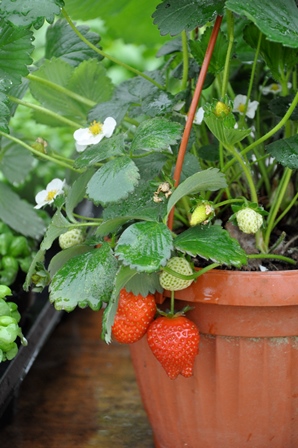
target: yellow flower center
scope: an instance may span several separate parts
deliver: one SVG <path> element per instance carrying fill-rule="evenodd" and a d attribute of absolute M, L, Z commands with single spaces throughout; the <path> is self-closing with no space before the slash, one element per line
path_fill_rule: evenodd
<path fill-rule="evenodd" d="M 54 199 L 57 193 L 57 190 L 52 190 L 47 193 L 46 201 L 48 201 L 48 202 Z"/>
<path fill-rule="evenodd" d="M 239 103 L 238 110 L 240 113 L 244 113 L 246 108 L 245 105 L 246 104 L 241 103 L 240 105 Z"/>
<path fill-rule="evenodd" d="M 278 91 L 280 87 L 279 86 L 278 84 L 274 83 L 271 85 L 271 90 L 274 91 Z"/>
<path fill-rule="evenodd" d="M 94 136 L 99 134 L 103 131 L 102 130 L 103 125 L 95 120 L 94 120 L 89 127 L 90 132 L 91 132 Z"/>

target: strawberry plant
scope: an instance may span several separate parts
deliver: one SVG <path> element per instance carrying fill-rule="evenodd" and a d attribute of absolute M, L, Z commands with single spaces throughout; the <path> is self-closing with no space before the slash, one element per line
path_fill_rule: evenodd
<path fill-rule="evenodd" d="M 189 285 L 209 269 L 296 269 L 297 259 L 297 119 L 297 86 L 298 10 L 295 1 L 197 0 L 156 0 L 152 2 L 130 0 L 121 8 L 115 0 L 107 4 L 94 0 L 83 12 L 80 1 L 46 0 L 2 0 L 1 8 L 0 64 L 1 68 L 0 99 L 0 169 L 3 175 L 0 181 L 0 218 L 14 229 L 30 236 L 43 237 L 28 272 L 24 288 L 40 291 L 48 287 L 50 301 L 59 310 L 71 311 L 77 307 L 89 307 L 96 311 L 103 308 L 103 339 L 111 343 L 113 326 L 120 307 L 120 293 L 124 288 L 135 296 L 147 297 L 165 289 L 174 292 Z M 17 189 L 34 164 L 40 180 L 49 165 L 54 173 L 53 178 L 44 177 L 41 191 L 34 187 L 35 207 L 20 199 Z M 122 37 L 125 42 L 143 44 L 138 51 L 144 51 L 143 60 L 132 64 L 113 53 L 114 38 Z M 104 18 L 108 32 L 91 29 L 89 19 Z M 22 122 L 23 108 L 31 110 L 32 133 Z M 37 46 L 41 26 L 45 31 L 44 42 Z M 53 257 L 50 252 L 59 240 L 61 249 Z M 115 79 L 116 70 L 121 73 L 121 79 Z M 283 23 L 278 17 L 288 17 Z"/>

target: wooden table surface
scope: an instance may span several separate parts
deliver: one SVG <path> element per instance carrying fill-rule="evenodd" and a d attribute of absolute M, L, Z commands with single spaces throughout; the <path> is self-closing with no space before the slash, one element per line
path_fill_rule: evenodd
<path fill-rule="evenodd" d="M 0 448 L 6 448 L 129 448 L 153 448 L 152 432 L 141 403 L 127 346 L 115 343 L 107 346 L 100 338 L 100 314 L 86 309 L 75 311 L 64 317 L 45 345 L 27 376 L 22 384 L 16 406 L 16 411 L 13 421 L 0 429 Z"/>

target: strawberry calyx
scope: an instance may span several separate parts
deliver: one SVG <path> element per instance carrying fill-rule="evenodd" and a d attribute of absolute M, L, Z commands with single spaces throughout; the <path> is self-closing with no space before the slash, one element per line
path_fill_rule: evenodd
<path fill-rule="evenodd" d="M 169 318 L 173 318 L 185 316 L 187 312 L 193 309 L 194 308 L 188 305 L 186 306 L 180 310 L 179 311 L 169 310 L 164 311 L 158 308 L 157 309 L 157 316 L 161 316 Z"/>

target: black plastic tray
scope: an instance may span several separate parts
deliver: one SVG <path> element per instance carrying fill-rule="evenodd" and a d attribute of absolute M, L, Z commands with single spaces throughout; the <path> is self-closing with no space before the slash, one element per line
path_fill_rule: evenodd
<path fill-rule="evenodd" d="M 61 318 L 63 312 L 58 312 L 49 301 L 46 294 L 36 294 L 32 304 L 27 310 L 24 325 L 21 325 L 24 334 L 28 342 L 28 346 L 21 346 L 17 355 L 13 360 L 0 364 L 0 427 L 9 422 L 13 419 L 15 405 L 20 385 L 28 373 L 36 358 L 49 336 Z"/>

